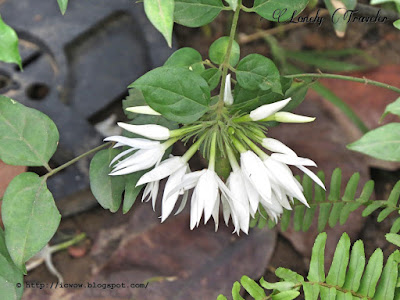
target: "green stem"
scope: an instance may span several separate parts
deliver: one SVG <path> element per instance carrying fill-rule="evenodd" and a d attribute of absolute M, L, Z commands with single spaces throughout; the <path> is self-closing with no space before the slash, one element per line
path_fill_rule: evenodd
<path fill-rule="evenodd" d="M 68 241 L 55 245 L 50 247 L 52 250 L 52 252 L 56 252 L 67 248 L 73 245 L 78 243 L 87 237 L 85 233 L 81 233 L 72 239 Z"/>
<path fill-rule="evenodd" d="M 224 105 L 224 97 L 225 85 L 226 77 L 228 73 L 228 70 L 230 66 L 229 61 L 230 63 L 230 58 L 232 50 L 233 43 L 235 36 L 237 28 L 238 21 L 241 8 L 241 4 L 242 0 L 238 0 L 238 6 L 234 14 L 232 22 L 232 26 L 231 28 L 227 50 L 224 61 L 221 66 L 222 68 L 222 77 L 220 93 L 220 100 L 218 106 L 219 110 L 221 110 Z"/>
<path fill-rule="evenodd" d="M 75 163 L 81 159 L 100 150 L 109 146 L 114 142 L 108 142 L 89 151 L 79 156 L 51 171 L 44 175 L 45 180 L 46 179 L 51 176 L 52 176 L 57 173 L 71 165 Z"/>
<path fill-rule="evenodd" d="M 211 170 L 215 170 L 215 166 L 216 152 L 216 146 L 217 132 L 216 130 L 213 134 L 211 144 L 210 152 L 209 169 Z"/>
<path fill-rule="evenodd" d="M 302 74 L 286 75 L 283 77 L 290 78 L 324 78 L 337 79 L 350 81 L 357 82 L 380 87 L 388 89 L 398 93 L 400 93 L 400 88 L 395 87 L 387 84 L 372 80 L 365 78 L 366 77 L 362 78 L 357 77 L 333 74 L 313 73 L 310 73 L 306 74 Z"/>
<path fill-rule="evenodd" d="M 246 143 L 261 159 L 265 159 L 269 156 L 263 151 L 255 144 L 243 133 L 239 130 L 237 130 L 236 133 L 240 138 L 246 142 Z"/>
<path fill-rule="evenodd" d="M 200 148 L 201 144 L 204 140 L 206 138 L 207 134 L 205 133 L 190 147 L 182 157 L 185 161 L 189 161 L 191 158 L 197 151 Z"/>

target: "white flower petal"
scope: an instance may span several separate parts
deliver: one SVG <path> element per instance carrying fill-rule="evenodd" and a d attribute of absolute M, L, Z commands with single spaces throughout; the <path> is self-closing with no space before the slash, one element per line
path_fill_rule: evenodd
<path fill-rule="evenodd" d="M 188 191 L 184 192 L 181 202 L 180 206 L 179 207 L 175 213 L 174 215 L 177 215 L 182 212 L 184 208 L 186 205 L 187 201 L 189 197 L 189 193 L 187 192 Z"/>
<path fill-rule="evenodd" d="M 170 136 L 170 131 L 168 128 L 158 125 L 153 124 L 139 125 L 135 125 L 119 122 L 118 125 L 119 126 L 124 129 L 130 132 L 141 135 L 148 138 L 158 140 L 165 140 L 169 138 Z"/>
<path fill-rule="evenodd" d="M 126 112 L 127 111 L 139 114 L 152 115 L 157 115 L 157 116 L 161 115 L 161 114 L 154 110 L 149 106 L 136 106 L 134 107 L 130 107 L 126 108 Z"/>
<path fill-rule="evenodd" d="M 130 138 L 122 136 L 111 136 L 104 139 L 104 141 L 107 141 L 118 142 L 119 145 L 124 146 L 129 146 L 136 149 L 149 149 L 154 147 L 160 144 L 160 142 L 139 138 Z"/>
<path fill-rule="evenodd" d="M 212 216 L 214 220 L 215 226 L 215 232 L 217 232 L 219 223 L 219 216 L 220 196 L 221 195 L 217 194 L 217 199 L 214 206 L 212 213 Z"/>
<path fill-rule="evenodd" d="M 198 224 L 199 224 L 201 217 L 202 214 L 200 213 L 199 215 L 198 210 L 198 203 L 197 190 L 195 189 L 192 195 L 191 203 L 190 216 L 190 229 L 193 230 L 197 223 Z"/>
<path fill-rule="evenodd" d="M 199 200 L 198 203 L 198 213 L 201 213 L 204 209 L 204 224 L 208 221 L 212 215 L 213 210 L 218 197 L 218 184 L 216 178 L 218 176 L 213 170 L 207 169 L 205 173 L 200 177 L 195 190 L 197 190 Z"/>
<path fill-rule="evenodd" d="M 325 190 L 327 190 L 326 189 L 323 183 L 316 174 L 315 175 L 312 171 L 305 167 L 301 166 L 297 166 L 297 167 L 311 178 L 311 179 Z"/>
<path fill-rule="evenodd" d="M 240 158 L 241 160 L 241 165 L 243 173 L 252 184 L 259 194 L 263 198 L 267 201 L 271 199 L 271 186 L 269 181 L 269 177 L 265 167 L 261 160 L 256 154 L 251 151 L 246 152 L 241 154 Z"/>
<path fill-rule="evenodd" d="M 170 196 L 170 192 L 182 181 L 182 179 L 186 172 L 188 166 L 184 166 L 169 176 L 165 186 L 164 191 L 162 202 L 162 207 L 161 222 L 164 222 L 166 218 L 170 215 L 178 199 L 179 195 L 179 191 L 177 191 L 171 195 Z"/>
<path fill-rule="evenodd" d="M 287 155 L 285 154 L 275 153 L 271 155 L 272 158 L 288 165 L 292 165 L 296 166 L 300 165 L 305 166 L 312 166 L 316 167 L 317 166 L 315 162 L 307 158 L 305 158 L 294 156 Z"/>
<path fill-rule="evenodd" d="M 277 152 L 289 155 L 296 156 L 297 156 L 295 152 L 284 144 L 278 140 L 271 138 L 264 138 L 262 141 L 262 146 L 269 150 L 273 152 Z"/>
<path fill-rule="evenodd" d="M 116 156 L 115 156 L 113 160 L 111 161 L 109 166 L 112 166 L 116 161 L 130 153 L 135 150 L 136 150 L 135 148 L 131 148 L 122 152 Z"/>
<path fill-rule="evenodd" d="M 173 157 L 167 159 L 160 163 L 160 165 L 156 167 L 152 170 L 143 175 L 139 180 L 136 186 L 139 186 L 146 183 L 158 180 L 160 180 L 170 175 L 186 164 L 186 162 L 181 158 L 183 157 Z"/>
<path fill-rule="evenodd" d="M 287 98 L 289 99 L 282 100 L 274 103 L 263 105 L 254 110 L 250 112 L 250 118 L 254 121 L 258 121 L 266 118 L 272 115 L 285 107 L 291 100 L 291 98 Z"/>

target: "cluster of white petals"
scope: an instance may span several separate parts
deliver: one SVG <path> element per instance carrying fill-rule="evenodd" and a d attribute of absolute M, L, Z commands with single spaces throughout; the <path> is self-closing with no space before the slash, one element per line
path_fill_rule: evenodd
<path fill-rule="evenodd" d="M 111 161 L 112 171 L 109 175 L 123 175 L 153 168 L 142 176 L 136 186 L 146 185 L 143 194 L 142 200 L 152 200 L 152 205 L 154 210 L 159 190 L 160 181 L 167 178 L 161 201 L 161 221 L 164 222 L 171 214 L 177 205 L 176 214 L 180 213 L 187 204 L 191 189 L 192 193 L 190 201 L 190 228 L 192 229 L 200 225 L 202 219 L 205 224 L 213 217 L 216 231 L 218 227 L 220 209 L 222 208 L 223 217 L 226 225 L 231 218 L 236 234 L 242 231 L 247 234 L 249 230 L 250 219 L 255 216 L 260 207 L 264 208 L 270 218 L 276 222 L 282 214 L 284 209 L 290 210 L 295 198 L 307 206 L 309 206 L 303 193 L 303 187 L 294 176 L 289 166 L 296 167 L 306 174 L 317 184 L 325 189 L 324 184 L 308 167 L 316 167 L 316 163 L 307 158 L 300 157 L 291 149 L 278 140 L 266 137 L 257 141 L 272 154 L 269 155 L 259 148 L 245 136 L 241 137 L 241 142 L 232 136 L 233 144 L 240 154 L 239 164 L 231 148 L 226 146 L 232 170 L 225 184 L 214 170 L 215 157 L 211 158 L 209 168 L 199 171 L 191 172 L 187 161 L 198 149 L 202 142 L 198 140 L 184 156 L 172 156 L 162 161 L 165 152 L 177 139 L 169 139 L 177 133 L 158 125 L 132 125 L 124 123 L 117 124 L 124 129 L 151 139 L 135 138 L 129 138 L 121 136 L 113 136 L 104 140 L 117 143 L 113 147 L 127 146 L 129 150 L 124 150 Z M 276 120 L 284 122 L 309 122 L 315 119 L 280 111 L 292 100 L 288 98 L 271 104 L 264 105 L 252 111 L 249 115 L 241 117 L 245 122 Z M 224 101 L 226 105 L 232 105 L 233 101 L 231 90 L 230 76 L 227 76 Z M 139 111 L 153 112 L 145 107 L 140 107 Z M 247 142 L 249 147 L 242 146 L 242 142 Z M 216 132 L 213 145 L 215 149 Z M 161 144 L 159 140 L 168 140 Z"/>

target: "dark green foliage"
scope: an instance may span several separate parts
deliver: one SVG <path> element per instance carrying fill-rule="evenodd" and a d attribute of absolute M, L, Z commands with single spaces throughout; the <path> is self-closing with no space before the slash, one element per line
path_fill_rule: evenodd
<path fill-rule="evenodd" d="M 357 197 L 356 193 L 360 178 L 359 173 L 355 173 L 350 179 L 346 185 L 345 192 L 341 196 L 341 169 L 335 169 L 332 175 L 330 185 L 328 191 L 324 191 L 320 186 L 314 184 L 306 174 L 303 178 L 302 183 L 304 190 L 304 194 L 311 208 L 308 208 L 295 199 L 292 211 L 285 209 L 281 218 L 280 225 L 282 231 L 286 231 L 293 219 L 293 227 L 295 231 L 307 231 L 310 227 L 314 219 L 317 218 L 317 223 L 318 231 L 323 232 L 327 224 L 332 228 L 339 222 L 341 226 L 346 222 L 352 212 L 362 206 L 366 207 L 361 214 L 366 217 L 378 209 L 382 209 L 378 216 L 377 221 L 380 222 L 387 218 L 393 212 L 399 212 L 400 208 L 398 203 L 400 196 L 400 180 L 394 187 L 390 195 L 388 200 L 372 200 L 370 199 L 374 189 L 374 183 L 371 179 L 363 186 L 361 194 Z M 275 224 L 266 220 L 268 218 L 264 210 L 260 209 L 251 223 L 251 227 L 257 226 L 261 228 L 267 225 L 272 228 Z M 400 231 L 400 217 L 392 224 L 391 233 L 396 233 Z M 325 176 L 323 172 L 319 172 L 318 176 L 325 184 Z"/>

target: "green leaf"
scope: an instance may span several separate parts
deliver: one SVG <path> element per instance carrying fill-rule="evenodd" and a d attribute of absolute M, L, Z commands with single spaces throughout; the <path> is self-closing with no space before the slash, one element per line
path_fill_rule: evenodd
<path fill-rule="evenodd" d="M 224 62 L 227 51 L 230 38 L 228 37 L 222 37 L 213 42 L 209 49 L 209 57 L 212 62 L 216 64 L 221 64 Z M 240 57 L 240 47 L 238 43 L 234 40 L 233 41 L 229 63 L 232 67 L 236 66 L 239 61 Z"/>
<path fill-rule="evenodd" d="M 361 280 L 360 288 L 358 293 L 369 297 L 373 297 L 375 293 L 375 289 L 378 281 L 382 272 L 383 264 L 383 254 L 382 250 L 378 248 L 374 252 L 370 258 L 367 265 L 366 270 Z"/>
<path fill-rule="evenodd" d="M 390 113 L 393 114 L 400 116 L 400 96 L 397 100 L 392 103 L 388 105 L 387 106 L 383 115 L 382 116 L 380 121 L 382 121 L 385 117 L 386 115 Z"/>
<path fill-rule="evenodd" d="M 239 85 L 246 89 L 251 90 L 259 90 L 257 89 L 268 90 L 281 94 L 282 92 L 282 87 L 280 79 L 280 75 L 278 70 L 273 62 L 269 59 L 261 55 L 257 54 L 250 54 L 241 60 L 237 68 L 236 74 Z"/>
<path fill-rule="evenodd" d="M 17 63 L 22 71 L 22 63 L 18 48 L 18 37 L 15 31 L 2 20 L 0 15 L 0 60 L 9 63 Z"/>
<path fill-rule="evenodd" d="M 304 282 L 304 277 L 295 272 L 289 269 L 288 269 L 280 267 L 275 271 L 275 275 L 279 278 L 283 279 L 285 281 L 296 283 L 300 283 Z"/>
<path fill-rule="evenodd" d="M 57 128 L 52 120 L 44 114 L 36 110 L 26 107 L 19 103 L 7 97 L 0 96 L 0 159 L 6 163 L 12 165 L 37 166 L 46 166 L 48 162 L 54 153 L 58 145 L 59 135 Z"/>
<path fill-rule="evenodd" d="M 217 299 L 218 300 L 226 300 L 228 299 L 224 296 L 220 294 Z"/>
<path fill-rule="evenodd" d="M 58 211 L 51 193 L 47 188 L 46 182 L 46 178 L 40 178 L 37 174 L 31 173 L 23 173 L 14 178 L 8 187 L 3 198 L 2 211 L 2 217 L 5 229 L 5 235 L 7 247 L 14 262 L 21 270 L 24 270 L 24 263 L 41 250 L 49 241 L 55 233 L 59 225 L 61 217 Z"/>
<path fill-rule="evenodd" d="M 345 282 L 343 288 L 347 290 L 358 291 L 360 285 L 360 281 L 362 277 L 364 271 L 365 263 L 364 245 L 362 241 L 358 239 L 354 244 L 351 252 L 349 266 Z"/>
<path fill-rule="evenodd" d="M 355 8 L 357 4 L 357 0 L 324 0 L 326 6 L 330 14 L 337 37 L 344 37 L 348 22 L 349 22 L 349 14 L 346 15 L 346 12 Z"/>
<path fill-rule="evenodd" d="M 322 286 L 320 288 L 321 299 L 328 300 L 335 300 L 336 298 L 337 290 L 333 287 L 330 288 Z"/>
<path fill-rule="evenodd" d="M 139 89 L 143 94 L 148 105 L 168 119 L 182 123 L 191 123 L 198 120 L 207 111 L 210 100 L 210 91 L 207 82 L 199 75 L 189 70 L 177 67 L 159 67 L 145 74 L 129 86 Z"/>
<path fill-rule="evenodd" d="M 393 244 L 399 247 L 400 247 L 400 236 L 399 234 L 389 233 L 385 235 L 385 236 L 387 240 L 388 241 Z"/>
<path fill-rule="evenodd" d="M 348 149 L 359 152 L 380 159 L 390 161 L 400 161 L 400 123 L 390 123 L 369 132 L 365 134 L 362 138 L 355 142 L 347 146 Z"/>
<path fill-rule="evenodd" d="M 240 294 L 241 287 L 240 283 L 236 281 L 233 286 L 232 290 L 232 294 L 233 300 L 244 300 L 243 296 L 242 298 Z"/>
<path fill-rule="evenodd" d="M 400 30 L 400 19 L 398 20 L 393 23 L 394 27 Z"/>
<path fill-rule="evenodd" d="M 242 286 L 243 286 L 250 295 L 256 300 L 260 300 L 265 299 L 266 295 L 263 289 L 253 280 L 247 276 L 242 276 L 241 281 Z"/>
<path fill-rule="evenodd" d="M 61 10 L 62 15 L 64 15 L 67 9 L 68 4 L 68 0 L 57 0 L 59 6 L 60 12 Z"/>
<path fill-rule="evenodd" d="M 163 66 L 176 67 L 183 67 L 189 69 L 194 72 L 200 74 L 205 70 L 202 60 L 201 54 L 195 49 L 189 47 L 185 47 L 178 50 L 173 53 L 168 59 Z"/>
<path fill-rule="evenodd" d="M 261 286 L 265 288 L 266 289 L 272 290 L 276 290 L 281 292 L 291 290 L 296 284 L 297 283 L 291 282 L 285 282 L 287 281 L 280 282 L 270 283 L 261 278 L 260 281 Z"/>
<path fill-rule="evenodd" d="M 4 299 L 17 300 L 21 299 L 23 292 L 23 275 L 21 271 L 17 268 L 11 258 L 7 249 L 3 230 L 0 227 L 0 288 L 1 294 Z M 21 284 L 21 287 L 17 287 L 17 284 Z"/>
<path fill-rule="evenodd" d="M 112 176 L 108 175 L 111 171 L 109 165 L 111 161 L 119 152 L 119 150 L 109 148 L 111 149 L 102 150 L 96 153 L 90 164 L 89 176 L 90 178 L 90 185 L 92 192 L 96 199 L 103 208 L 115 212 L 119 209 L 122 200 L 122 196 L 125 186 L 125 178 L 122 176 Z"/>
<path fill-rule="evenodd" d="M 398 277 L 399 254 L 400 254 L 398 250 L 390 255 L 384 268 L 374 297 L 375 300 L 380 300 L 393 299 L 394 297 L 396 285 Z"/>
<path fill-rule="evenodd" d="M 337 245 L 334 255 L 330 270 L 326 278 L 326 283 L 336 286 L 342 287 L 345 282 L 346 275 L 346 271 L 349 260 L 350 238 L 345 232 L 341 237 Z"/>
<path fill-rule="evenodd" d="M 127 108 L 137 106 L 142 106 L 147 105 L 147 104 L 141 91 L 137 89 L 131 88 L 133 89 L 129 89 L 129 94 L 122 102 L 123 110 L 126 116 L 130 119 L 134 119 L 140 115 L 126 110 Z"/>
<path fill-rule="evenodd" d="M 221 0 L 175 0 L 175 9 L 174 16 L 175 22 L 188 27 L 199 27 L 207 24 L 214 20 L 218 15 L 224 7 Z"/>
<path fill-rule="evenodd" d="M 201 73 L 201 75 L 207 82 L 210 88 L 210 90 L 214 90 L 218 85 L 220 83 L 222 72 L 218 69 L 211 68 L 213 69 L 208 69 Z"/>
<path fill-rule="evenodd" d="M 319 285 L 306 282 L 306 283 L 303 284 L 303 288 L 306 300 L 317 300 L 319 295 L 320 289 Z"/>
<path fill-rule="evenodd" d="M 290 291 L 285 291 L 278 293 L 280 294 L 272 295 L 271 299 L 274 300 L 291 300 L 297 298 L 300 294 L 300 292 L 292 290 L 288 290 Z"/>
<path fill-rule="evenodd" d="M 316 239 L 313 246 L 310 264 L 309 273 L 307 277 L 310 281 L 317 282 L 324 282 L 325 280 L 324 265 L 324 257 L 325 245 L 327 237 L 327 235 L 325 232 L 319 234 Z"/>
<path fill-rule="evenodd" d="M 144 0 L 144 9 L 146 14 L 150 21 L 155 27 L 164 37 L 171 48 L 172 44 L 172 33 L 174 20 L 174 0 Z"/>
<path fill-rule="evenodd" d="M 301 11 L 305 9 L 308 3 L 308 0 L 255 0 L 252 10 L 262 17 L 268 20 L 278 22 L 284 22 L 301 13 Z"/>
<path fill-rule="evenodd" d="M 123 205 L 123 213 L 126 214 L 131 208 L 135 202 L 137 197 L 142 189 L 143 189 L 143 186 L 140 186 L 136 187 L 136 185 L 139 180 L 147 171 L 148 170 L 143 170 L 145 171 L 141 171 L 130 174 L 126 176 L 125 177 L 125 191 Z"/>

